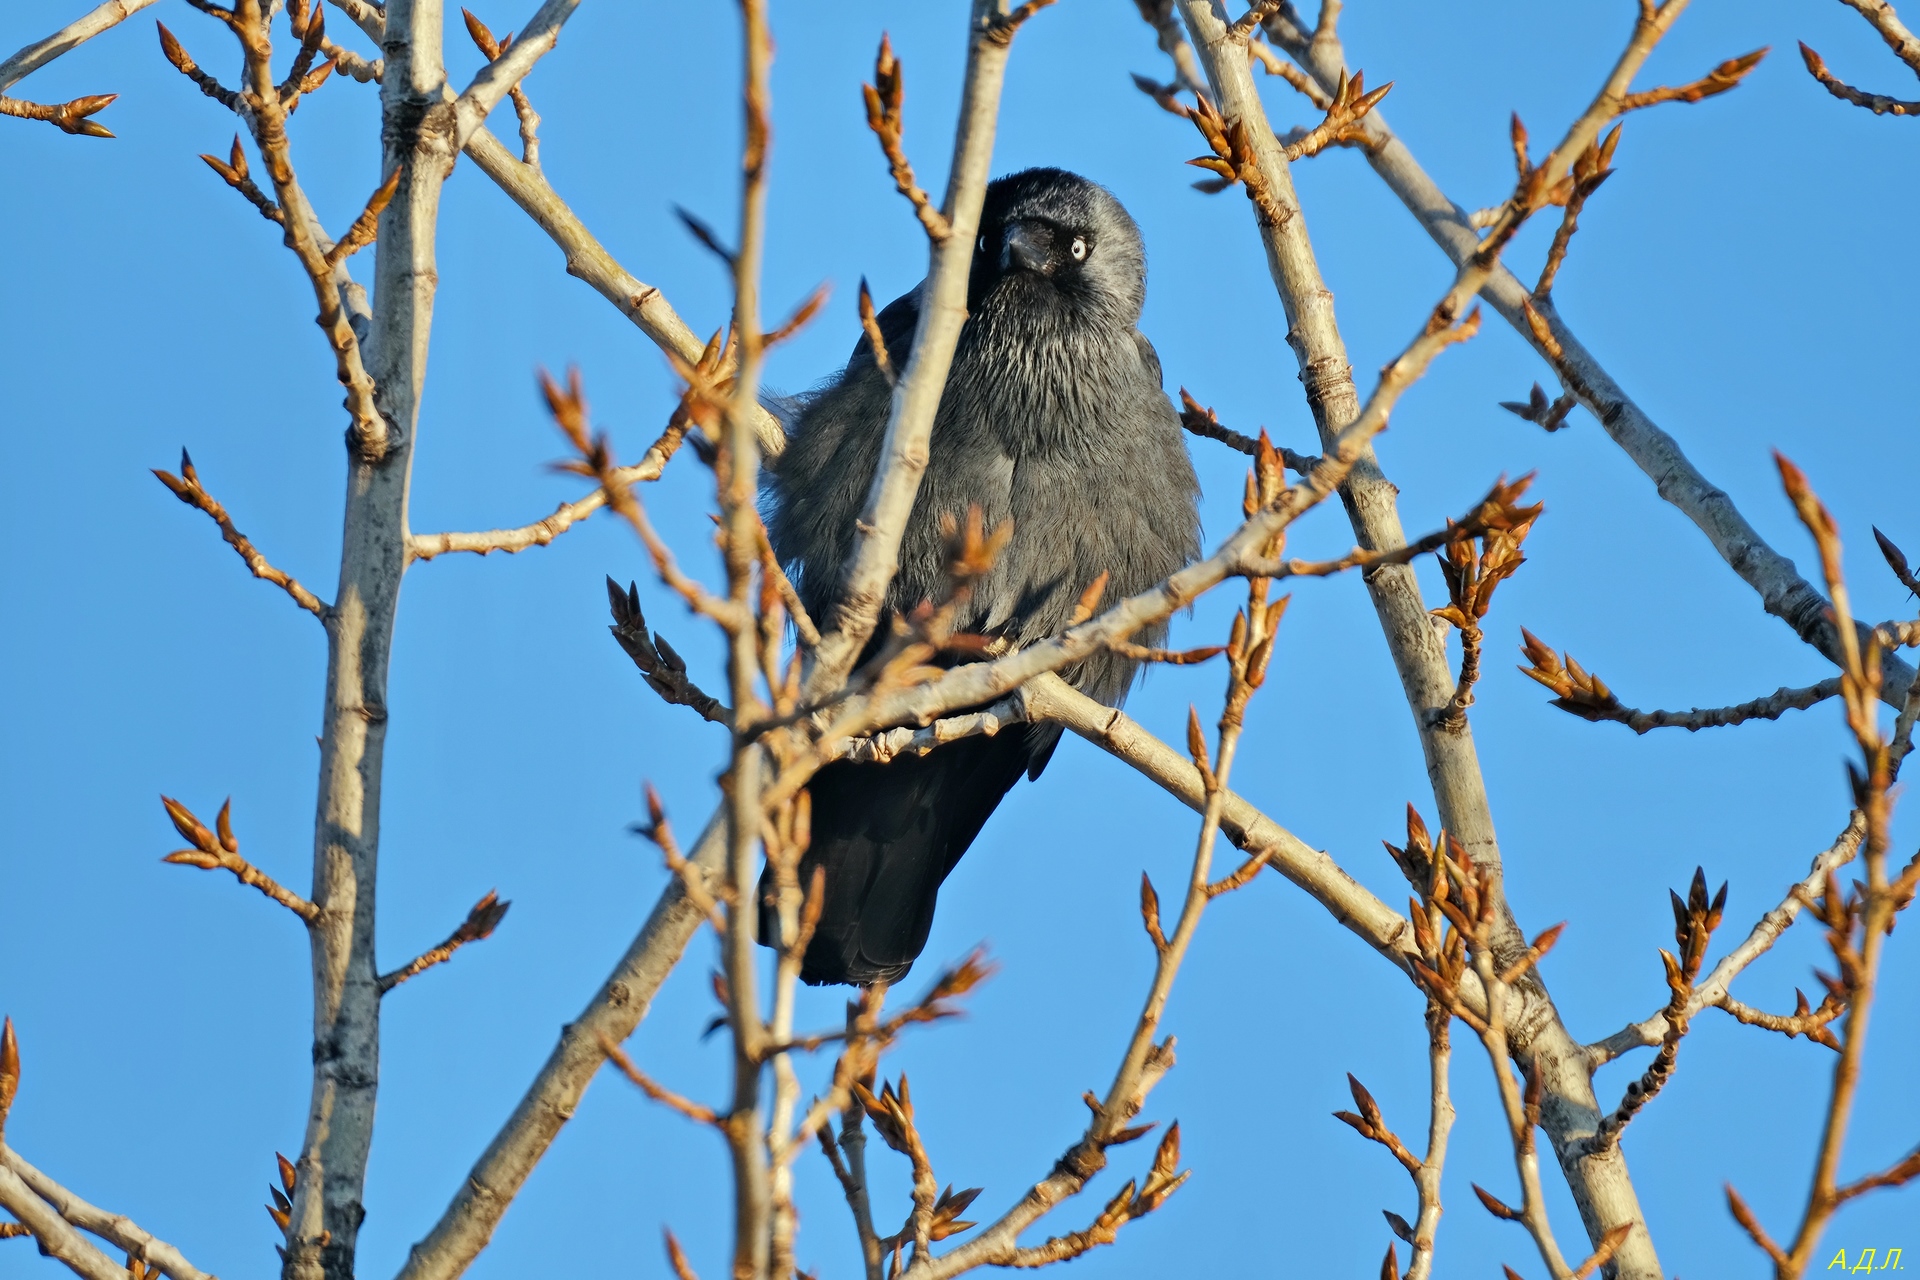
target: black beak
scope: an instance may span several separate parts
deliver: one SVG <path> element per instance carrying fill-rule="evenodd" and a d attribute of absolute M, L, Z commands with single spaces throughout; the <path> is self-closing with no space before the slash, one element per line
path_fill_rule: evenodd
<path fill-rule="evenodd" d="M 1045 274 L 1051 257 L 1052 239 L 1051 230 L 1040 224 L 1024 221 L 1013 223 L 1006 231 L 1000 262 L 1002 269 L 1021 269 Z"/>

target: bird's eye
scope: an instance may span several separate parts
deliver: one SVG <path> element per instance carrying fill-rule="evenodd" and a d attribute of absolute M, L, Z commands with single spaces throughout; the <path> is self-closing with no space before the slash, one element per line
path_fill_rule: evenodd
<path fill-rule="evenodd" d="M 978 240 L 977 251 L 984 254 L 987 250 L 987 238 L 983 233 Z"/>
<path fill-rule="evenodd" d="M 1088 248 L 1085 239 L 1077 236 L 1072 242 L 1070 252 L 1074 260 L 1081 261 L 1087 257 Z"/>

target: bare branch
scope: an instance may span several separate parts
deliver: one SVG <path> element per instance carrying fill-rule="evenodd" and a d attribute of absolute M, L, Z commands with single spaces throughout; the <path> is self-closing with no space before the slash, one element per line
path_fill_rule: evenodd
<path fill-rule="evenodd" d="M 491 111 L 530 72 L 537 61 L 554 48 L 563 26 L 581 0 L 546 0 L 509 46 L 482 69 L 454 104 L 455 149 L 463 149 L 473 137 Z"/>
<path fill-rule="evenodd" d="M 545 546 L 606 505 L 606 489 L 598 489 L 578 500 L 560 503 L 552 515 L 526 526 L 471 532 L 447 532 L 431 534 L 409 534 L 407 546 L 410 558 L 425 561 L 447 553 L 466 552 L 484 556 L 496 551 L 512 554 L 535 546 Z M 632 466 L 615 468 L 611 474 L 614 486 L 619 488 L 657 479 L 662 469 L 661 459 L 648 456 Z"/>
<path fill-rule="evenodd" d="M 49 1205 L 34 1193 L 10 1167 L 0 1163 L 0 1204 L 30 1231 L 43 1252 L 61 1262 L 85 1280 L 127 1280 L 127 1269 L 110 1260 L 71 1226 Z"/>
<path fill-rule="evenodd" d="M 1569 656 L 1560 655 L 1523 628 L 1523 650 L 1532 664 L 1518 669 L 1558 695 L 1550 704 L 1588 721 L 1623 723 L 1640 735 L 1659 727 L 1679 727 L 1695 733 L 1703 729 L 1736 725 L 1755 719 L 1774 720 L 1790 710 L 1805 710 L 1841 693 L 1841 677 L 1833 677 L 1808 687 L 1783 687 L 1771 695 L 1732 706 L 1675 712 L 1662 710 L 1644 711 L 1624 706 L 1605 683 Z"/>
<path fill-rule="evenodd" d="M 183 448 L 181 458 L 181 476 L 157 469 L 152 473 L 184 503 L 206 513 L 218 526 L 225 541 L 235 549 L 254 576 L 280 587 L 302 608 L 313 614 L 324 623 L 330 615 L 332 608 L 320 600 L 288 574 L 272 566 L 244 535 L 238 531 L 225 508 L 202 487 L 188 452 Z"/>
<path fill-rule="evenodd" d="M 1871 111 L 1876 115 L 1889 114 L 1897 116 L 1920 115 L 1920 101 L 1908 101 L 1859 89 L 1840 80 L 1831 73 L 1818 53 L 1803 42 L 1799 46 L 1808 72 L 1835 97 Z"/>
<path fill-rule="evenodd" d="M 0 93 L 38 69 L 152 4 L 157 0 L 108 0 L 58 32 L 26 46 L 0 63 Z"/>
<path fill-rule="evenodd" d="M 522 163 L 540 173 L 538 127 L 541 119 L 533 107 L 522 83 L 516 83 L 509 92 L 517 116 L 522 144 Z M 504 42 L 496 40 L 486 24 L 469 10 L 463 9 L 462 13 L 468 33 L 482 53 L 491 60 L 499 59 Z M 510 43 L 512 38 L 510 33 L 505 42 Z"/>
<path fill-rule="evenodd" d="M 1286 160 L 1290 162 L 1312 157 L 1331 146 L 1365 146 L 1366 135 L 1360 121 L 1393 89 L 1392 81 L 1369 93 L 1364 89 L 1363 72 L 1356 71 L 1350 80 L 1345 80 L 1337 87 L 1321 124 L 1284 139 Z"/>
<path fill-rule="evenodd" d="M 1782 1268 L 1788 1265 L 1787 1255 L 1768 1235 L 1730 1183 L 1724 1187 L 1730 1211 L 1738 1223 L 1755 1243 L 1760 1247 Z"/>
<path fill-rule="evenodd" d="M 1763 48 L 1758 50 L 1723 61 L 1704 77 L 1682 86 L 1660 86 L 1649 90 L 1625 94 L 1618 102 L 1618 111 L 1623 113 L 1667 102 L 1693 103 L 1734 89 L 1765 56 L 1769 49 Z"/>
<path fill-rule="evenodd" d="M 1890 0 L 1840 0 L 1844 4 L 1860 13 L 1876 30 L 1888 46 L 1916 75 L 1920 75 L 1920 39 L 1903 24 Z"/>
<path fill-rule="evenodd" d="M 699 688 L 688 676 L 684 659 L 657 633 L 650 633 L 640 605 L 636 585 L 631 583 L 624 593 L 610 576 L 606 582 L 614 619 L 609 631 L 643 674 L 650 688 L 670 704 L 687 706 L 710 722 L 729 726 L 733 719 L 731 710 Z"/>
<path fill-rule="evenodd" d="M 1733 570 L 1757 592 L 1765 608 L 1831 660 L 1839 652 L 1825 600 L 1788 559 L 1767 543 L 1741 514 L 1727 493 L 1701 474 L 1671 435 L 1662 430 L 1620 387 L 1559 316 L 1550 299 L 1534 299 L 1507 267 L 1497 266 L 1481 293 L 1501 315 L 1550 360 L 1563 382 L 1652 481 L 1659 494 L 1692 520 Z M 1378 112 L 1374 110 L 1362 124 L 1368 134 L 1367 160 L 1451 260 L 1462 264 L 1480 249 L 1479 231 L 1492 223 L 1448 199 Z M 1346 65 L 1339 41 L 1324 33 L 1306 34 L 1285 8 L 1266 25 L 1269 36 L 1299 62 L 1323 88 L 1337 84 Z M 1886 663 L 1883 697 L 1898 707 L 1915 675 L 1910 666 L 1890 657 Z"/>
<path fill-rule="evenodd" d="M 1575 162 L 1572 172 L 1575 182 L 1566 202 L 1562 220 L 1551 243 L 1545 264 L 1533 292 L 1535 297 L 1544 297 L 1549 293 L 1578 227 L 1578 218 L 1586 201 L 1611 175 L 1610 163 L 1623 127 L 1617 123 L 1603 141 L 1589 146 Z M 1570 395 L 1563 395 L 1555 405 L 1536 419 L 1550 431 L 1556 428 L 1546 424 L 1557 409 L 1561 420 L 1576 401 Z M 1536 383 L 1534 396 L 1538 399 L 1538 387 Z"/>
<path fill-rule="evenodd" d="M 129 1259 L 157 1269 L 172 1280 L 216 1280 L 192 1265 L 174 1246 L 151 1235 L 127 1217 L 104 1210 L 86 1202 L 30 1164 L 13 1148 L 0 1144 L 0 1162 L 69 1223 L 105 1240 L 126 1253 Z M 126 1280 L 122 1270 L 119 1280 Z"/>
<path fill-rule="evenodd" d="M 423 953 L 401 968 L 379 976 L 376 985 L 383 996 L 393 988 L 431 967 L 448 961 L 456 950 L 470 942 L 484 940 L 493 933 L 511 906 L 511 901 L 498 901 L 496 892 L 490 890 L 483 898 L 476 902 L 461 925 L 440 945 Z"/>
<path fill-rule="evenodd" d="M 1726 999 L 1732 980 L 1773 946 L 1831 874 L 1856 856 L 1866 833 L 1865 816 L 1856 810 L 1834 843 L 1814 859 L 1809 874 L 1789 890 L 1780 904 L 1757 921 L 1749 935 L 1720 961 L 1706 979 L 1696 985 L 1687 1010 L 1689 1017 Z M 1641 1023 L 1634 1024 L 1587 1048 L 1588 1059 L 1594 1069 L 1633 1048 L 1661 1044 L 1669 1028 L 1664 1011 Z"/>
<path fill-rule="evenodd" d="M 695 1122 L 717 1127 L 721 1126 L 722 1120 L 713 1109 L 664 1088 L 640 1071 L 618 1044 L 602 1033 L 598 1038 L 598 1042 L 610 1061 L 633 1083 L 652 1100 L 668 1107 Z"/>
<path fill-rule="evenodd" d="M 1281 58 L 1269 47 L 1257 40 L 1249 42 L 1249 55 L 1267 74 L 1279 77 L 1324 112 L 1332 105 L 1333 98 L 1307 75 L 1292 64 Z"/>
<path fill-rule="evenodd" d="M 84 96 L 62 104 L 43 104 L 0 95 L 0 115 L 47 122 L 69 134 L 113 139 L 114 133 L 90 118 L 117 99 L 117 94 Z"/>
<path fill-rule="evenodd" d="M 826 624 L 807 687 L 809 697 L 818 697 L 839 687 L 876 626 L 897 566 L 899 545 L 925 470 L 932 424 L 966 313 L 967 282 L 990 168 L 999 101 L 1013 27 L 995 25 L 1000 13 L 994 0 L 974 0 L 970 21 L 968 60 L 948 191 L 940 214 L 950 234 L 934 240 L 911 353 L 895 387 L 878 465 L 860 519 L 860 532 L 844 574 L 842 594 Z"/>
<path fill-rule="evenodd" d="M 200 88 L 205 95 L 248 120 L 251 126 L 250 113 L 241 100 L 241 95 L 223 86 L 213 77 L 201 69 L 163 22 L 156 24 L 163 54 L 173 66 Z"/>
<path fill-rule="evenodd" d="M 1422 1170 L 1422 1164 L 1406 1147 L 1386 1124 L 1377 1103 L 1355 1076 L 1348 1072 L 1350 1091 L 1360 1112 L 1335 1111 L 1333 1115 L 1365 1138 L 1384 1146 L 1411 1176 L 1417 1179 Z"/>
<path fill-rule="evenodd" d="M 1839 1202 L 1843 1203 L 1873 1190 L 1900 1186 L 1920 1176 L 1920 1149 L 1883 1171 L 1863 1177 L 1852 1183 L 1836 1188 L 1835 1194 Z"/>
<path fill-rule="evenodd" d="M 1260 439 L 1265 437 L 1264 427 L 1261 438 L 1250 437 L 1221 425 L 1213 409 L 1200 405 L 1183 386 L 1180 391 L 1182 406 L 1180 417 L 1183 428 L 1193 434 L 1217 440 L 1244 454 L 1257 455 L 1260 449 Z M 1300 454 L 1283 447 L 1276 447 L 1285 466 L 1300 475 L 1307 475 L 1322 459 Z"/>
<path fill-rule="evenodd" d="M 953 232 L 946 217 L 932 205 L 931 198 L 918 185 L 902 144 L 904 80 L 900 64 L 893 54 L 888 36 L 884 32 L 875 63 L 875 84 L 862 86 L 869 128 L 879 140 L 897 188 L 913 207 L 929 238 L 937 244 L 946 240 Z"/>
<path fill-rule="evenodd" d="M 1592 1151 L 1603 1150 L 1618 1142 L 1621 1131 L 1650 1100 L 1660 1092 L 1674 1070 L 1679 1043 L 1688 1030 L 1695 984 L 1711 936 L 1722 920 L 1727 888 L 1725 883 L 1710 901 L 1703 869 L 1696 869 L 1686 900 L 1671 892 L 1678 956 L 1664 950 L 1660 951 L 1671 995 L 1664 1015 L 1667 1024 L 1658 1056 L 1640 1078 L 1627 1086 L 1623 1099 L 1614 1112 L 1602 1120 L 1586 1149 Z"/>
<path fill-rule="evenodd" d="M 230 799 L 223 804 L 216 823 L 218 834 L 210 831 L 181 803 L 163 795 L 162 802 L 176 830 L 195 847 L 165 855 L 162 861 L 208 869 L 225 869 L 234 874 L 243 884 L 253 887 L 290 910 L 310 924 L 319 916 L 318 906 L 279 884 L 242 857 L 230 823 Z"/>
<path fill-rule="evenodd" d="M 346 235 L 324 254 L 324 260 L 330 269 L 336 268 L 346 259 L 373 242 L 376 237 L 378 220 L 398 188 L 400 174 L 396 169 L 370 197 Z"/>
<path fill-rule="evenodd" d="M 1846 1001 L 1830 992 L 1817 1010 L 1810 1009 L 1804 994 L 1796 990 L 1796 1012 L 1791 1015 L 1774 1015 L 1751 1007 L 1729 995 L 1723 996 L 1715 1003 L 1740 1022 L 1785 1034 L 1789 1038 L 1802 1035 L 1837 1052 L 1841 1047 L 1838 1039 L 1824 1028 L 1848 1010 Z"/>
<path fill-rule="evenodd" d="M 1024 722 L 1027 718 L 1024 691 L 1016 693 L 980 711 L 941 719 L 921 728 L 898 728 L 847 741 L 833 758 L 842 758 L 859 763 L 885 763 L 898 757 L 923 755 L 938 746 L 970 736 L 992 736 L 1010 724 Z"/>
<path fill-rule="evenodd" d="M 284 215 L 276 203 L 261 190 L 251 177 L 245 153 L 239 136 L 236 132 L 228 160 L 223 161 L 213 155 L 202 153 L 199 157 L 234 189 L 250 202 L 268 221 L 284 225 Z"/>

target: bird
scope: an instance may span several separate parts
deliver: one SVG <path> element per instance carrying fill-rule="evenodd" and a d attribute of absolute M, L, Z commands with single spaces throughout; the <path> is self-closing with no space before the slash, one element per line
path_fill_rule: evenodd
<path fill-rule="evenodd" d="M 993 566 L 961 603 L 954 629 L 1020 648 L 1064 631 L 1091 584 L 1108 574 L 1099 609 L 1159 583 L 1198 556 L 1199 487 L 1156 352 L 1138 328 L 1145 297 L 1145 252 L 1138 226 L 1111 192 L 1084 177 L 1056 168 L 1032 168 L 996 179 L 987 188 L 969 278 L 967 313 L 931 433 L 927 468 L 899 548 L 899 569 L 884 603 L 888 616 L 902 616 L 949 587 L 945 527 L 977 510 L 987 529 L 1011 519 L 1012 531 Z M 823 910 L 799 971 L 806 983 L 862 986 L 901 979 L 926 945 L 940 887 L 1020 776 L 1038 779 L 1059 741 L 1059 726 L 1017 725 L 883 763 L 833 761 L 811 780 L 811 837 L 799 867 L 803 887 L 824 867 Z M 770 542 L 811 615 L 823 619 L 834 602 L 880 453 L 891 401 L 891 380 L 863 335 L 843 370 L 794 404 L 790 444 L 768 467 L 766 506 Z M 1120 706 L 1135 676 L 1137 661 L 1104 649 L 1061 671 L 1067 682 L 1106 705 Z M 876 323 L 893 369 L 905 368 L 924 282 L 880 311 Z M 760 939 L 771 946 L 778 922 L 769 873 L 760 885 Z M 1148 646 L 1164 638 L 1163 623 L 1133 637 Z M 884 616 L 869 655 L 888 632 Z"/>

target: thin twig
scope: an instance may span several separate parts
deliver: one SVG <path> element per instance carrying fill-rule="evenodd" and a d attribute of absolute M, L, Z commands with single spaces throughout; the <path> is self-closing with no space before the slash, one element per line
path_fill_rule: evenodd
<path fill-rule="evenodd" d="M 417 957 L 401 968 L 379 976 L 376 984 L 381 995 L 429 968 L 448 961 L 456 950 L 470 942 L 483 940 L 489 937 L 507 913 L 512 902 L 498 900 L 496 892 L 490 891 L 474 905 L 465 919 L 444 942 Z"/>
<path fill-rule="evenodd" d="M 541 119 L 532 106 L 523 84 L 517 83 L 508 91 L 517 116 L 522 144 L 522 162 L 536 173 L 540 173 L 538 126 Z M 485 23 L 470 11 L 463 9 L 462 14 L 468 32 L 477 47 L 492 61 L 500 56 L 503 42 L 497 41 Z M 510 43 L 512 38 L 510 34 L 505 41 Z"/>
<path fill-rule="evenodd" d="M 321 914 L 318 906 L 276 882 L 240 855 L 238 842 L 232 831 L 230 817 L 231 800 L 224 802 L 216 821 L 217 834 L 207 829 L 183 804 L 162 795 L 163 804 L 176 830 L 194 846 L 190 849 L 179 850 L 164 856 L 162 861 L 202 868 L 228 870 L 244 884 L 257 889 L 311 924 Z"/>
<path fill-rule="evenodd" d="M 969 25 L 968 59 L 948 188 L 940 215 L 949 234 L 931 239 L 928 276 L 920 296 L 917 325 L 910 354 L 894 392 L 877 468 L 860 517 L 859 532 L 843 574 L 841 594 L 830 617 L 819 619 L 823 635 L 806 686 L 810 701 L 838 689 L 874 631 L 897 566 L 898 549 L 926 466 L 928 439 L 966 312 L 967 282 L 990 169 L 1000 96 L 1014 26 L 995 25 L 1001 14 L 994 0 L 974 0 Z"/>
<path fill-rule="evenodd" d="M 1788 559 L 1766 542 L 1739 511 L 1725 489 L 1710 482 L 1688 459 L 1678 443 L 1637 405 L 1571 331 L 1548 300 L 1536 300 L 1505 266 L 1496 268 L 1482 295 L 1552 362 L 1562 381 L 1651 480 L 1662 498 L 1675 506 L 1699 528 L 1727 564 L 1756 591 L 1766 611 L 1786 622 L 1802 639 L 1832 659 L 1839 653 L 1826 602 Z M 1470 216 L 1438 187 L 1377 110 L 1362 123 L 1369 134 L 1368 162 L 1449 257 L 1459 265 L 1479 251 L 1479 231 L 1490 225 L 1497 209 Z M 1339 41 L 1321 30 L 1310 37 L 1285 7 L 1267 24 L 1268 35 L 1325 86 L 1335 85 L 1346 67 Z M 1889 658 L 1885 665 L 1885 697 L 1898 707 L 1915 675 L 1910 665 Z M 1862 11 L 1883 9 L 1883 0 L 1846 0 Z"/>
<path fill-rule="evenodd" d="M 546 0 L 508 46 L 484 66 L 454 103 L 454 140 L 456 149 L 463 149 L 481 126 L 489 112 L 520 83 L 539 59 L 555 47 L 562 27 L 581 0 Z"/>
<path fill-rule="evenodd" d="M 1733 980 L 1774 945 L 1832 873 L 1855 858 L 1866 833 L 1865 817 L 1857 810 L 1831 846 L 1815 857 L 1808 875 L 1788 890 L 1781 903 L 1758 920 L 1746 938 L 1720 961 L 1705 979 L 1695 985 L 1687 1010 L 1689 1018 L 1725 999 Z M 1592 1070 L 1634 1048 L 1661 1044 L 1669 1028 L 1663 1011 L 1640 1023 L 1633 1024 L 1588 1047 L 1586 1056 Z"/>
<path fill-rule="evenodd" d="M 1876 115 L 1887 114 L 1897 116 L 1920 115 L 1920 101 L 1901 100 L 1890 96 L 1859 89 L 1841 80 L 1829 71 L 1820 55 L 1802 41 L 1799 46 L 1807 71 L 1836 98 L 1871 111 Z"/>
<path fill-rule="evenodd" d="M 1590 1152 L 1602 1151 L 1617 1143 L 1623 1129 L 1651 1099 L 1659 1093 L 1674 1071 L 1679 1044 L 1689 1029 L 1693 989 L 1711 937 L 1722 919 L 1727 889 L 1725 882 L 1710 901 L 1703 869 L 1696 869 L 1686 900 L 1671 893 L 1678 955 L 1660 951 L 1671 995 L 1665 1014 L 1666 1025 L 1659 1054 L 1639 1079 L 1628 1085 L 1620 1105 L 1601 1121 L 1586 1149 Z"/>
<path fill-rule="evenodd" d="M 1753 720 L 1774 720 L 1790 710 L 1805 710 L 1840 694 L 1842 678 L 1836 676 L 1807 687 L 1782 687 L 1769 696 L 1726 707 L 1693 709 L 1683 712 L 1661 710 L 1643 711 L 1623 705 L 1603 681 L 1569 656 L 1557 653 L 1523 628 L 1523 651 L 1532 664 L 1518 669 L 1558 695 L 1550 704 L 1589 721 L 1622 723 L 1641 735 L 1659 727 L 1680 727 L 1690 732 L 1741 724 Z"/>
<path fill-rule="evenodd" d="M 164 470 L 154 469 L 153 474 L 184 503 L 207 514 L 219 528 L 225 541 L 232 546 L 254 576 L 280 587 L 302 608 L 313 614 L 324 623 L 331 616 L 331 607 L 315 596 L 290 575 L 274 567 L 235 526 L 225 508 L 202 487 L 188 452 L 183 448 L 181 456 L 181 473 L 178 477 Z"/>
<path fill-rule="evenodd" d="M 695 1122 L 718 1127 L 722 1124 L 721 1117 L 711 1108 L 693 1101 L 658 1084 L 639 1069 L 618 1045 L 604 1035 L 600 1035 L 599 1042 L 608 1059 L 633 1083 L 652 1100 L 668 1107 Z"/>

